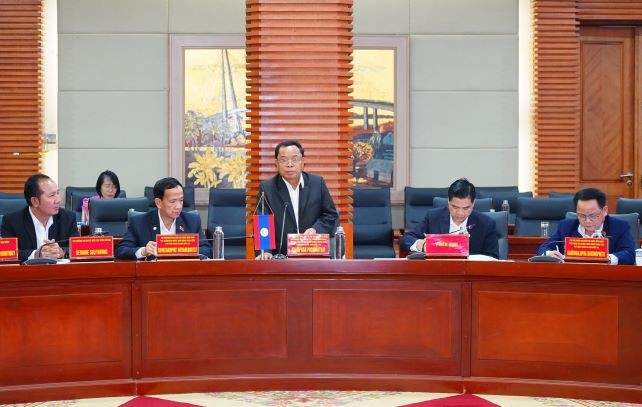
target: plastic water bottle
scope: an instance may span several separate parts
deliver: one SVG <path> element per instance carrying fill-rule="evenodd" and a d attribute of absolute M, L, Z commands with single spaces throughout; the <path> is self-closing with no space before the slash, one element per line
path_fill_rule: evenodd
<path fill-rule="evenodd" d="M 214 244 L 213 259 L 224 259 L 224 234 L 223 230 L 221 226 L 216 226 L 214 233 Z"/>
<path fill-rule="evenodd" d="M 334 259 L 338 259 L 340 260 L 345 259 L 345 233 L 343 227 L 338 226 L 335 234 L 335 248 Z"/>
<path fill-rule="evenodd" d="M 505 211 L 507 216 L 508 220 L 510 220 L 510 206 L 507 200 L 503 200 L 501 207 L 501 211 Z M 509 223 L 511 222 L 507 222 Z"/>

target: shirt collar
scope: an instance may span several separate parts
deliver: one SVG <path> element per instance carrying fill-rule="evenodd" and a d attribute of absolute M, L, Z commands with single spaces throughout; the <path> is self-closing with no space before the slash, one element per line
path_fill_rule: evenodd
<path fill-rule="evenodd" d="M 160 230 L 160 234 L 176 234 L 176 219 L 173 220 L 172 224 L 169 229 L 165 227 L 165 225 L 162 219 L 160 213 L 160 209 L 157 214 L 159 219 Z"/>
<path fill-rule="evenodd" d="M 304 188 L 304 182 L 303 173 L 301 173 L 300 176 L 299 183 L 297 188 L 298 190 L 298 187 L 303 188 Z M 290 191 L 294 191 L 295 190 L 292 186 L 285 178 L 281 177 L 284 182 Z"/>
<path fill-rule="evenodd" d="M 464 231 L 468 230 L 467 229 L 467 225 L 468 217 L 460 224 L 462 225 L 457 225 L 454 221 L 452 217 L 453 216 L 450 216 L 450 220 L 449 233 L 452 233 L 459 230 L 463 227 Z"/>
<path fill-rule="evenodd" d="M 30 205 L 28 208 L 34 225 L 42 225 L 38 219 L 34 214 Z M 46 230 L 53 224 L 53 217 L 51 216 L 49 216 L 48 220 L 45 226 L 44 226 Z"/>
<path fill-rule="evenodd" d="M 596 234 L 600 236 L 597 237 L 603 237 L 604 235 L 603 229 L 604 225 L 604 223 L 602 223 L 598 229 L 597 228 L 593 235 L 587 235 L 586 233 L 586 229 L 580 224 L 579 223 L 578 230 L 579 234 L 583 237 L 592 237 L 596 235 Z"/>

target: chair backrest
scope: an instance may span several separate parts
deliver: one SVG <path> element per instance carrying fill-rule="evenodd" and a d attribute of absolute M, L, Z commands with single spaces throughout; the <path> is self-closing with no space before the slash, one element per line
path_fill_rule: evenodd
<path fill-rule="evenodd" d="M 24 200 L 25 199 L 23 193 L 12 193 L 0 192 L 0 199 L 20 199 Z"/>
<path fill-rule="evenodd" d="M 574 210 L 572 198 L 539 198 L 519 197 L 517 200 L 517 208 L 514 234 L 522 236 L 539 236 L 541 233 L 541 221 L 549 221 L 549 234 L 555 233 L 558 225 L 561 220 L 565 218 L 566 213 Z"/>
<path fill-rule="evenodd" d="M 183 199 L 183 207 L 182 211 L 189 211 L 196 210 L 195 197 L 195 189 L 192 187 L 184 187 L 183 190 L 184 195 Z M 154 200 L 153 190 L 153 186 L 144 186 L 144 196 L 148 201 L 148 205 L 149 209 L 155 209 L 156 207 Z"/>
<path fill-rule="evenodd" d="M 503 211 L 497 212 L 484 212 L 484 215 L 488 216 L 495 220 L 496 227 L 495 229 L 498 240 L 499 250 L 499 258 L 503 260 L 508 259 L 509 248 L 508 237 L 508 224 L 509 218 L 507 213 Z"/>
<path fill-rule="evenodd" d="M 69 210 L 74 211 L 80 210 L 82 203 L 82 198 L 91 196 L 96 195 L 96 191 L 95 187 L 81 187 L 67 186 L 65 189 L 65 209 Z M 72 197 L 73 192 L 77 192 L 76 197 Z"/>
<path fill-rule="evenodd" d="M 89 226 L 91 233 L 98 227 L 102 228 L 104 233 L 114 236 L 121 236 L 125 234 L 130 209 L 140 212 L 144 212 L 148 211 L 148 202 L 146 198 L 142 197 L 140 198 L 100 199 L 92 199 L 89 203 L 90 215 Z"/>
<path fill-rule="evenodd" d="M 0 214 L 4 215 L 10 213 L 15 212 L 27 206 L 27 203 L 23 196 L 23 199 L 11 199 L 13 198 L 0 199 Z"/>
<path fill-rule="evenodd" d="M 477 187 L 477 198 L 492 198 L 493 203 L 492 204 L 496 212 L 502 211 L 502 204 L 505 199 L 509 204 L 509 209 L 512 214 L 516 213 L 517 201 L 518 197 L 533 197 L 532 191 L 520 192 L 516 189 L 518 187 Z"/>
<path fill-rule="evenodd" d="M 474 202 L 474 209 L 480 212 L 489 212 L 492 208 L 492 198 L 477 198 Z M 442 197 L 435 197 L 433 200 L 433 207 L 437 208 L 439 207 L 443 207 L 447 206 L 448 202 L 448 198 Z"/>
<path fill-rule="evenodd" d="M 211 239 L 216 226 L 221 226 L 225 236 L 225 258 L 245 258 L 246 230 L 246 210 L 245 206 L 246 198 L 246 189 L 228 189 L 210 188 L 209 195 L 207 230 L 207 237 Z M 234 239 L 229 239 L 232 237 L 239 237 Z"/>
<path fill-rule="evenodd" d="M 637 213 L 642 218 L 642 199 L 618 198 L 616 205 L 616 214 Z M 642 234 L 638 238 L 642 238 Z"/>
<path fill-rule="evenodd" d="M 625 221 L 629 224 L 631 236 L 635 244 L 635 248 L 639 246 L 640 232 L 640 215 L 636 212 L 631 213 L 615 214 L 609 214 L 610 217 L 614 218 L 618 218 Z M 565 217 L 568 219 L 577 219 L 577 212 L 567 212 Z"/>
<path fill-rule="evenodd" d="M 390 192 L 390 188 L 355 188 L 353 191 L 353 226 L 354 224 L 353 236 L 354 258 L 396 257 L 393 246 L 392 215 L 391 210 Z"/>
<path fill-rule="evenodd" d="M 415 226 L 423 220 L 429 210 L 433 208 L 433 199 L 438 196 L 447 198 L 447 194 L 448 188 L 425 188 L 405 187 L 404 192 L 404 227 L 409 230 L 413 229 Z"/>
<path fill-rule="evenodd" d="M 548 193 L 548 197 L 551 198 L 574 198 L 575 194 L 576 193 L 566 193 L 551 191 L 549 192 Z"/>

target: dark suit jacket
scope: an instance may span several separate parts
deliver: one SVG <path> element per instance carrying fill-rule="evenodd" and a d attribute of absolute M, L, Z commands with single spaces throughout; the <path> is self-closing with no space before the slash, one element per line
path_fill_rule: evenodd
<path fill-rule="evenodd" d="M 275 238 L 277 248 L 271 252 L 287 254 L 286 238 L 288 233 L 304 233 L 307 229 L 312 227 L 319 233 L 327 233 L 332 235 L 338 223 L 338 213 L 328 189 L 322 177 L 303 172 L 304 186 L 300 191 L 299 200 L 299 225 L 298 232 L 293 208 L 285 182 L 279 174 L 260 183 L 259 198 L 263 191 L 269 204 L 273 211 L 276 231 Z M 283 244 L 281 244 L 283 217 L 285 211 L 285 222 Z M 258 207 L 257 214 L 261 213 L 262 208 Z M 288 205 L 286 211 L 285 206 L 286 201 Z M 266 214 L 270 210 L 266 207 Z"/>
<path fill-rule="evenodd" d="M 468 219 L 467 225 L 470 236 L 469 241 L 469 254 L 481 254 L 497 258 L 499 258 L 499 254 L 498 241 L 495 229 L 495 221 L 489 217 L 473 210 Z M 405 233 L 402 237 L 399 245 L 407 251 L 410 251 L 410 247 L 414 244 L 416 240 L 424 238 L 424 234 L 448 234 L 450 229 L 450 215 L 448 207 L 443 207 L 429 210 L 424 219 L 411 231 Z"/>
<path fill-rule="evenodd" d="M 3 217 L 0 233 L 2 237 L 18 237 L 18 245 L 19 259 L 21 262 L 27 260 L 33 251 L 37 249 L 36 234 L 34 225 L 28 207 L 26 207 L 18 211 L 8 214 Z M 59 242 L 63 241 L 60 245 L 63 249 L 68 250 L 69 243 L 67 240 L 73 236 L 79 236 L 78 228 L 76 223 L 75 214 L 72 212 L 61 208 L 58 214 L 53 216 L 53 223 L 49 230 L 48 238 Z"/>
<path fill-rule="evenodd" d="M 635 244 L 630 234 L 630 225 L 624 220 L 611 217 L 607 215 L 604 220 L 603 231 L 609 240 L 609 252 L 618 258 L 618 264 L 635 264 Z M 579 223 L 579 219 L 565 219 L 559 223 L 557 231 L 538 248 L 537 255 L 544 255 L 546 251 L 555 250 L 557 245 L 560 252 L 564 253 L 564 237 L 582 237 L 578 231 Z"/>
<path fill-rule="evenodd" d="M 140 248 L 144 246 L 150 241 L 156 241 L 156 235 L 160 233 L 160 223 L 157 208 L 139 216 L 133 216 L 130 220 L 127 230 L 116 250 L 116 258 L 136 260 L 136 251 Z M 197 233 L 199 236 L 199 253 L 212 259 L 212 248 L 210 243 L 206 240 L 201 227 L 201 221 L 198 215 L 191 213 L 182 212 L 176 220 L 176 233 Z"/>

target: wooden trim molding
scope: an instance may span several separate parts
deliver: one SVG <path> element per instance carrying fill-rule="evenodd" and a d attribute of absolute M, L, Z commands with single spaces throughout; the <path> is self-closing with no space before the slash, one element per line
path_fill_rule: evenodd
<path fill-rule="evenodd" d="M 26 177 L 39 171 L 41 167 L 42 135 L 44 130 L 43 117 L 43 81 L 42 77 L 43 5 L 40 0 L 0 0 L 0 174 L 0 191 L 9 192 L 22 192 Z"/>

